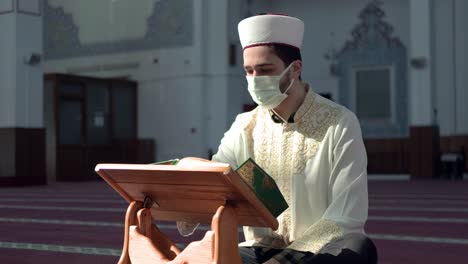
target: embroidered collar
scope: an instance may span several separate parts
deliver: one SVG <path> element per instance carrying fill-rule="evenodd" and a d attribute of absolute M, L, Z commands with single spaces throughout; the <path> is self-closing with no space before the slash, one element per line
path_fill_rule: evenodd
<path fill-rule="evenodd" d="M 303 102 L 300 106 L 296 112 L 292 113 L 290 117 L 288 119 L 288 123 L 290 124 L 299 122 L 304 116 L 312 107 L 314 103 L 316 96 L 316 94 L 310 89 L 309 84 L 305 83 L 306 94 Z M 268 111 L 269 115 L 274 123 L 283 123 L 283 122 L 273 111 L 269 110 Z"/>
<path fill-rule="evenodd" d="M 301 121 L 301 120 L 304 116 L 312 107 L 314 103 L 316 96 L 316 94 L 310 89 L 309 84 L 305 84 L 305 87 L 307 92 L 304 99 L 303 103 L 302 103 L 297 111 L 296 110 L 294 121 L 297 122 Z"/>
<path fill-rule="evenodd" d="M 277 116 L 274 112 L 270 111 L 269 111 L 271 118 L 274 121 L 272 122 L 279 123 L 283 123 L 283 122 L 280 117 Z M 293 123 L 295 122 L 294 117 L 296 113 L 295 111 L 289 118 L 288 121 L 288 123 Z"/>

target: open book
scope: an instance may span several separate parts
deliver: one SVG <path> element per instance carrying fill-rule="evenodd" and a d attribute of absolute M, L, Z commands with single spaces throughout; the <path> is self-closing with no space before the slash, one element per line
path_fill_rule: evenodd
<path fill-rule="evenodd" d="M 277 185 L 273 178 L 269 175 L 257 164 L 250 158 L 234 170 L 251 189 L 257 197 L 271 213 L 275 217 L 277 217 L 288 208 L 288 205 Z M 191 157 L 180 159 L 174 159 L 153 163 L 157 165 L 171 165 L 194 168 L 199 167 L 225 167 L 231 165 L 224 163 L 216 162 L 204 159 Z"/>

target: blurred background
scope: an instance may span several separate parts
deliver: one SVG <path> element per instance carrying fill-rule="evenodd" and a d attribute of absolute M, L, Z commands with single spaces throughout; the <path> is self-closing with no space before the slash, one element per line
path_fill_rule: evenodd
<path fill-rule="evenodd" d="M 242 18 L 263 12 L 284 13 L 299 17 L 306 25 L 302 52 L 304 64 L 303 77 L 315 91 L 351 109 L 360 119 L 369 157 L 369 173 L 390 174 L 415 178 L 434 178 L 451 173 L 461 178 L 468 167 L 468 119 L 465 115 L 468 111 L 468 70 L 466 59 L 468 52 L 468 34 L 464 29 L 468 22 L 463 15 L 468 9 L 466 1 L 395 0 L 391 1 L 352 0 L 310 1 L 241 1 L 145 0 L 134 2 L 126 0 L 76 1 L 54 0 L 40 1 L 2 0 L 0 8 L 1 41 L 0 45 L 0 141 L 3 147 L 1 153 L 0 182 L 26 184 L 90 179 L 96 162 L 109 161 L 148 162 L 188 156 L 209 157 L 216 152 L 220 139 L 238 114 L 253 107 L 246 85 L 242 64 L 242 50 L 238 39 L 237 24 Z M 450 172 L 443 160 L 457 160 L 461 163 Z"/>
<path fill-rule="evenodd" d="M 290 14 L 306 22 L 302 51 L 303 65 L 302 77 L 318 93 L 353 110 L 360 120 L 367 150 L 371 197 L 403 202 L 405 198 L 416 211 L 413 199 L 426 200 L 445 210 L 432 212 L 460 213 L 444 222 L 433 215 L 417 216 L 424 220 L 462 231 L 462 238 L 445 234 L 428 234 L 416 237 L 442 238 L 434 242 L 448 247 L 468 245 L 468 197 L 466 180 L 468 168 L 468 51 L 468 2 L 464 0 L 305 0 L 274 1 L 266 0 L 29 0 L 0 0 L 0 197 L 12 215 L 1 219 L 11 225 L 10 231 L 18 228 L 15 214 L 29 214 L 10 204 L 37 201 L 36 193 L 44 199 L 58 199 L 53 193 L 80 195 L 81 188 L 114 195 L 94 172 L 95 164 L 104 162 L 145 163 L 188 156 L 210 158 L 216 151 L 221 138 L 238 114 L 256 107 L 247 91 L 237 24 L 243 18 L 263 12 Z M 2 238 L 0 233 L 0 251 L 10 252 L 16 245 L 32 241 Z M 31 231 L 37 230 L 37 217 L 27 216 L 21 225 L 32 224 Z M 468 255 L 457 255 L 458 249 L 452 254 L 456 261 Z M 394 239 L 381 238 L 387 241 L 410 241 Z M 381 243 L 382 248 L 395 246 Z"/>

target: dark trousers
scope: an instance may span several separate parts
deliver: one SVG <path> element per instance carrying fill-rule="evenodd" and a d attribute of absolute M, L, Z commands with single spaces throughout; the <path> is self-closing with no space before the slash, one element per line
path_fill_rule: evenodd
<path fill-rule="evenodd" d="M 377 250 L 372 240 L 365 236 L 360 234 L 352 234 L 346 236 L 343 240 L 334 242 L 327 245 L 316 254 L 286 249 L 288 251 L 285 255 L 282 249 L 271 249 L 259 247 L 241 247 L 240 250 L 241 257 L 244 264 L 253 264 L 262 263 L 274 256 L 282 255 L 280 263 L 291 263 L 334 264 L 377 264 Z"/>

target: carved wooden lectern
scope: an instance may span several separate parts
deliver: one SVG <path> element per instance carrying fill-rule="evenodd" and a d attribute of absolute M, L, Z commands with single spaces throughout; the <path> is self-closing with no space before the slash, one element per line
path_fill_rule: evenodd
<path fill-rule="evenodd" d="M 219 263 L 226 264 L 233 263 L 237 264 L 241 263 L 238 246 L 238 225 L 269 227 L 276 230 L 278 226 L 277 220 L 256 196 L 250 188 L 228 164 L 205 162 L 207 164 L 174 165 L 99 164 L 96 168 L 96 172 L 116 191 L 129 203 L 126 215 L 123 251 L 118 264 L 163 263 Z M 152 220 L 181 221 L 196 223 L 211 223 L 211 230 L 207 231 L 203 239 L 189 244 L 183 251 L 179 250 L 171 239 L 161 232 Z"/>

